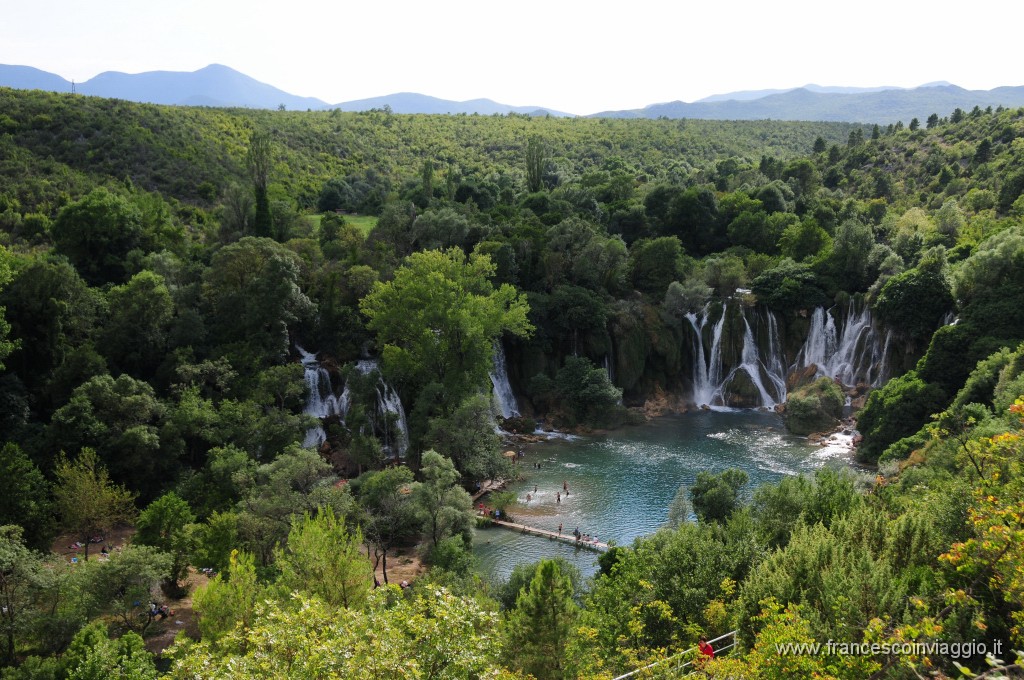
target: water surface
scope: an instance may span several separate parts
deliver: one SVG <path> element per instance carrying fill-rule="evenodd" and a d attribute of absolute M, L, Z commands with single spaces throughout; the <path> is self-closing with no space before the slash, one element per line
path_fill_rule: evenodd
<path fill-rule="evenodd" d="M 809 444 L 805 439 L 786 435 L 780 415 L 755 411 L 706 411 L 656 419 L 644 425 L 571 441 L 556 440 L 523 448 L 527 455 L 518 463 L 523 479 L 507 487 L 516 494 L 520 504 L 510 510 L 517 521 L 556 532 L 561 522 L 565 534 L 577 529 L 595 536 L 601 541 L 627 545 L 640 536 L 652 533 L 666 522 L 669 506 L 680 485 L 691 485 L 700 471 L 719 472 L 733 466 L 745 470 L 751 479 L 745 491 L 787 475 L 809 472 L 826 464 L 846 465 L 850 453 L 845 446 L 823 447 Z M 525 536 L 502 528 L 476 531 L 474 551 L 485 576 L 494 579 L 506 578 L 516 564 L 561 555 L 576 564 L 586 576 L 596 572 L 596 553 L 540 537 Z M 568 496 L 563 491 L 563 481 L 568 487 Z"/>

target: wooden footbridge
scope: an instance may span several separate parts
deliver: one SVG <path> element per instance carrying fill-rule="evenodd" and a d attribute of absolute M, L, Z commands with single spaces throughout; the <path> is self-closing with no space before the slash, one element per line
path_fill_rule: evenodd
<path fill-rule="evenodd" d="M 521 524 L 491 518 L 489 521 L 494 525 L 527 534 L 545 537 L 554 540 L 558 540 L 579 547 L 590 549 L 596 551 L 604 551 L 608 550 L 610 546 L 608 544 L 591 540 L 577 540 L 575 536 L 571 533 L 561 533 Z"/>

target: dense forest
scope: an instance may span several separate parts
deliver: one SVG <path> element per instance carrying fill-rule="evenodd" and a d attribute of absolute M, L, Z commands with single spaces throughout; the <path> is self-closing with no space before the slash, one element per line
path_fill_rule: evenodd
<path fill-rule="evenodd" d="M 1024 312 L 1024 109 L 957 110 L 883 127 L 828 123 L 575 119 L 177 108 L 0 88 L 0 653 L 3 678 L 208 677 L 609 678 L 691 648 L 699 637 L 738 629 L 738 652 L 703 668 L 710 677 L 924 677 L 939 674 L 1021 672 L 1011 649 L 1024 646 Z M 794 433 L 830 428 L 846 394 L 859 397 L 860 471 L 830 469 L 751 490 L 740 470 L 703 474 L 674 501 L 664 530 L 601 555 L 598 575 L 587 580 L 561 559 L 517 568 L 505 583 L 486 583 L 473 568 L 471 495 L 479 482 L 512 476 L 489 395 L 496 342 L 525 415 L 501 422 L 506 431 L 532 431 L 534 416 L 565 429 L 620 427 L 644 421 L 644 406 L 672 394 L 682 408 L 699 406 L 694 361 L 706 341 L 696 320 L 717 326 L 734 361 L 771 326 L 790 362 L 822 308 L 868 313 L 886 333 L 887 374 L 845 384 L 790 374 L 784 416 Z M 320 422 L 306 405 L 326 396 L 305 378 L 311 362 L 345 390 L 345 410 Z M 777 645 L 828 640 L 884 644 L 872 655 L 780 655 Z M 196 616 L 171 647 L 155 641 L 178 632 L 150 601 L 187 599 Z M 430 569 L 400 589 L 389 576 L 397 550 L 416 551 Z M 889 653 L 904 643 L 969 643 L 964 654 Z M 734 406 L 757 405 L 751 384 L 735 384 L 720 399 Z M 380 405 L 400 400 L 402 417 Z"/>

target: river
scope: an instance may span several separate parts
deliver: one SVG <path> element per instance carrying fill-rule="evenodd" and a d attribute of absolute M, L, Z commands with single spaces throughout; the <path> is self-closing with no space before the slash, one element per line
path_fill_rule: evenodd
<path fill-rule="evenodd" d="M 525 448 L 526 456 L 518 463 L 523 478 L 507 487 L 518 496 L 519 505 L 510 509 L 517 522 L 556 531 L 560 522 L 569 535 L 575 528 L 595 536 L 601 541 L 627 545 L 640 536 L 652 533 L 666 522 L 669 506 L 680 485 L 692 485 L 699 471 L 719 472 L 732 466 L 745 470 L 751 479 L 745 491 L 748 495 L 759 485 L 802 472 L 810 472 L 826 464 L 847 465 L 851 454 L 844 442 L 829 446 L 811 445 L 803 438 L 786 435 L 780 415 L 755 411 L 704 411 L 655 419 L 644 425 L 569 441 L 557 439 Z M 596 571 L 596 553 L 545 538 L 526 536 L 499 527 L 475 532 L 474 549 L 483 576 L 493 580 L 505 579 L 516 564 L 536 561 L 544 557 L 561 556 L 575 563 L 587 577 Z M 570 493 L 556 502 L 564 481 Z"/>

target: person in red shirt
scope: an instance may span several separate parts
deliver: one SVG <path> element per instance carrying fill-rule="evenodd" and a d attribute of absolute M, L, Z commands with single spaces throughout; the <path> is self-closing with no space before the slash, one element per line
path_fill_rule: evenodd
<path fill-rule="evenodd" d="M 705 636 L 700 636 L 698 644 L 698 650 L 700 655 L 699 660 L 703 662 L 709 661 L 714 658 L 714 649 L 707 641 Z"/>

